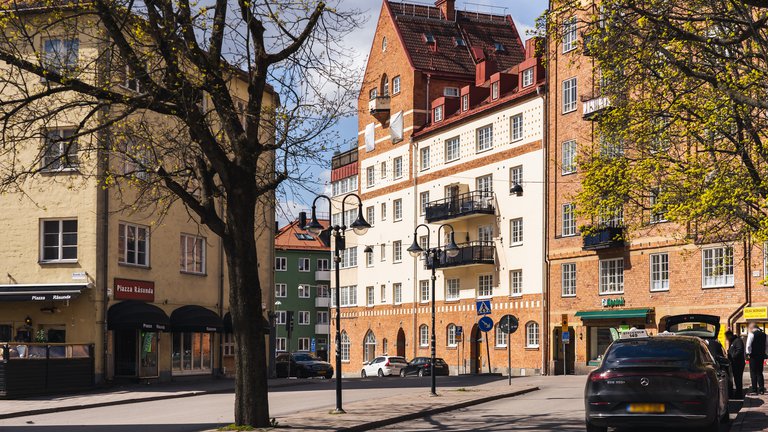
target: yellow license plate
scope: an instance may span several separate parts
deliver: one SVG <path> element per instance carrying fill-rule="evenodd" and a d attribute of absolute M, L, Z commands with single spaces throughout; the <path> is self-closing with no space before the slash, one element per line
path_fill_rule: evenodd
<path fill-rule="evenodd" d="M 665 404 L 661 403 L 630 403 L 627 410 L 631 413 L 665 413 Z"/>

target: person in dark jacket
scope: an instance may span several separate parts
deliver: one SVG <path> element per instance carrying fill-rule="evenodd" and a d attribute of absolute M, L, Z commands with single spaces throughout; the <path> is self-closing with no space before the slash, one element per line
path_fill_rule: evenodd
<path fill-rule="evenodd" d="M 746 347 L 746 353 L 749 357 L 751 385 L 753 394 L 765 394 L 765 387 L 763 372 L 764 361 L 766 358 L 766 336 L 764 332 L 753 323 L 749 323 L 749 332 Z"/>
<path fill-rule="evenodd" d="M 741 337 L 737 336 L 729 329 L 725 334 L 725 335 L 729 342 L 728 355 L 733 374 L 735 389 L 730 389 L 734 399 L 743 399 L 743 374 L 745 367 L 745 347 L 744 342 Z"/>

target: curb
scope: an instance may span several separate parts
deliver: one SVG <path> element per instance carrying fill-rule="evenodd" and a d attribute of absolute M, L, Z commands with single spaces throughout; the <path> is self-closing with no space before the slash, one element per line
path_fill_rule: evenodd
<path fill-rule="evenodd" d="M 398 423 L 417 419 L 460 409 L 493 401 L 517 396 L 540 390 L 538 386 L 533 387 L 512 392 L 489 396 L 477 399 L 470 400 L 452 405 L 445 406 L 397 416 L 375 421 L 364 423 L 350 427 L 338 429 L 338 431 L 351 432 L 355 432 L 366 431 Z"/>
<path fill-rule="evenodd" d="M 749 409 L 758 406 L 757 404 L 753 405 L 753 403 L 758 399 L 754 398 L 745 396 L 743 404 L 737 415 L 731 422 L 731 432 L 740 432 L 743 428 L 743 424 L 747 415 L 752 411 Z"/>

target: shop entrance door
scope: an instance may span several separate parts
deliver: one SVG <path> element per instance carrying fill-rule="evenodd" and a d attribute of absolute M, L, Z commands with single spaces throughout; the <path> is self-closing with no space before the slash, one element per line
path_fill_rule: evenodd
<path fill-rule="evenodd" d="M 157 336 L 157 332 L 141 331 L 139 333 L 139 377 L 142 378 L 153 378 L 159 376 L 158 363 Z"/>
<path fill-rule="evenodd" d="M 137 364 L 136 360 L 137 346 L 136 330 L 114 330 L 114 337 L 115 365 L 115 376 L 124 376 L 135 377 L 137 373 Z"/>
<path fill-rule="evenodd" d="M 476 323 L 472 328 L 470 341 L 470 370 L 472 374 L 478 374 L 481 372 L 482 362 L 482 340 L 483 335 Z"/>
<path fill-rule="evenodd" d="M 400 327 L 397 334 L 396 347 L 396 355 L 401 357 L 405 357 L 406 353 L 406 343 L 404 330 Z"/>

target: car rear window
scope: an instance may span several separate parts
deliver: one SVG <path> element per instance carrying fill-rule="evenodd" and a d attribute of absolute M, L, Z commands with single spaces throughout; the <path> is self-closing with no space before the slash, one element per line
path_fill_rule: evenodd
<path fill-rule="evenodd" d="M 716 337 L 716 327 L 712 324 L 700 322 L 686 322 L 684 323 L 675 324 L 666 329 L 669 331 L 676 334 L 688 336 L 707 337 Z"/>
<path fill-rule="evenodd" d="M 438 357 L 435 361 L 436 366 L 437 365 L 441 365 L 441 366 L 445 364 L 445 361 L 443 359 L 439 358 Z"/>
<path fill-rule="evenodd" d="M 390 362 L 399 363 L 407 363 L 406 359 L 403 357 L 390 357 Z"/>
<path fill-rule="evenodd" d="M 645 365 L 649 366 L 689 364 L 695 362 L 697 345 L 689 341 L 669 339 L 648 339 L 646 340 L 636 340 L 613 344 L 606 354 L 605 363 L 612 367 Z"/>

